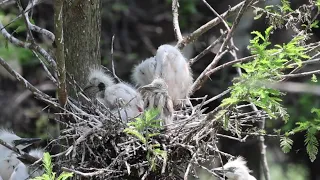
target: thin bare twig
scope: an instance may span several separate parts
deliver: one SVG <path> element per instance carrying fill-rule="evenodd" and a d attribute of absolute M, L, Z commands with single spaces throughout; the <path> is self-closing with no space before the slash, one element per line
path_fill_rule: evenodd
<path fill-rule="evenodd" d="M 115 79 L 118 79 L 116 80 L 120 83 L 121 82 L 120 78 L 116 75 L 114 63 L 114 57 L 113 59 L 114 49 L 114 40 L 115 36 L 113 34 L 111 44 L 111 57 L 112 69 L 112 73 Z"/>
<path fill-rule="evenodd" d="M 36 44 L 29 43 L 21 41 L 13 36 L 9 33 L 6 30 L 1 22 L 0 20 L 0 25 L 1 33 L 8 41 L 17 46 L 32 50 L 33 50 L 39 53 L 48 63 L 54 72 L 55 71 L 57 70 L 57 66 L 55 61 L 49 53 L 42 48 Z"/>
<path fill-rule="evenodd" d="M 36 98 L 40 99 L 53 107 L 59 107 L 59 103 L 58 105 L 51 97 L 46 94 L 42 92 L 36 88 L 25 79 L 18 73 L 11 68 L 7 63 L 7 62 L 0 58 L 0 64 L 14 77 L 28 89 L 34 94 Z"/>
<path fill-rule="evenodd" d="M 190 58 L 189 65 L 195 64 L 194 63 L 196 62 L 205 55 L 217 44 L 222 41 L 222 40 L 226 35 L 226 33 L 223 33 L 222 35 L 211 44 L 205 49 L 195 57 L 191 59 Z"/>
<path fill-rule="evenodd" d="M 184 48 L 186 45 L 194 41 L 204 33 L 220 23 L 221 23 L 221 19 L 217 17 L 203 25 L 186 37 L 184 37 L 182 41 L 178 42 L 176 46 L 180 49 Z M 226 18 L 232 14 L 239 11 L 239 10 L 242 6 L 244 3 L 244 1 L 241 2 L 222 14 L 221 15 L 222 18 Z M 255 2 L 251 4 L 255 4 L 257 2 Z"/>
<path fill-rule="evenodd" d="M 284 78 L 288 79 L 286 78 L 291 78 L 302 77 L 311 75 L 316 74 L 320 74 L 320 70 L 315 70 L 313 71 L 305 72 L 294 74 L 283 75 L 280 77 Z"/>
<path fill-rule="evenodd" d="M 192 86 L 192 90 L 193 94 L 196 90 L 200 89 L 203 84 L 208 78 L 210 75 L 209 71 L 215 67 L 221 58 L 222 58 L 223 54 L 226 50 L 224 50 L 227 44 L 231 38 L 234 32 L 234 31 L 238 24 L 241 18 L 245 11 L 252 2 L 251 0 L 246 0 L 242 5 L 240 10 L 235 19 L 232 26 L 220 48 L 218 53 L 213 60 L 200 75 L 195 81 Z M 220 19 L 219 16 L 218 19 Z"/>
<path fill-rule="evenodd" d="M 176 37 L 179 43 L 183 39 L 179 25 L 179 21 L 178 16 L 179 16 L 178 12 L 179 4 L 178 0 L 172 0 L 172 6 L 173 22 L 174 32 Z"/>

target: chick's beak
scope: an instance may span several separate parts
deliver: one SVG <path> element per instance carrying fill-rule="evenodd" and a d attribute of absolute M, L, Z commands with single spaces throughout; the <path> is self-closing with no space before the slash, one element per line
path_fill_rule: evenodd
<path fill-rule="evenodd" d="M 20 138 L 22 139 L 14 140 L 13 141 L 14 146 L 23 145 L 30 145 L 36 142 L 42 141 L 41 140 L 41 138 Z"/>
<path fill-rule="evenodd" d="M 87 86 L 83 89 L 83 90 L 86 96 L 87 95 L 89 97 L 93 97 L 100 91 L 99 87 L 91 85 Z"/>

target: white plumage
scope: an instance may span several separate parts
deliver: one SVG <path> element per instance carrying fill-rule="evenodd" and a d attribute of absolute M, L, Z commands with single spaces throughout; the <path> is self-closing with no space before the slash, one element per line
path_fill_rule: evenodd
<path fill-rule="evenodd" d="M 155 78 L 155 74 L 156 62 L 155 57 L 151 57 L 145 60 L 137 66 L 135 66 L 135 67 L 132 74 L 132 78 L 135 83 L 139 86 L 143 86 L 151 83 Z"/>
<path fill-rule="evenodd" d="M 8 180 L 10 177 L 15 168 L 20 162 L 17 158 L 18 155 L 14 152 L 7 148 L 1 145 L 0 146 L 0 175 L 3 180 Z M 12 132 L 2 129 L 0 131 L 0 139 L 12 146 L 16 146 L 17 149 L 21 150 L 27 147 L 32 143 L 40 139 L 35 138 L 21 138 Z M 17 140 L 21 141 L 19 142 L 20 144 L 15 143 L 16 139 Z"/>
<path fill-rule="evenodd" d="M 97 99 L 107 107 L 117 114 L 118 108 L 120 108 L 120 118 L 124 121 L 133 118 L 137 117 L 143 110 L 143 102 L 142 98 L 140 94 L 134 87 L 127 83 L 122 82 L 115 84 L 113 79 L 108 75 L 104 73 L 100 70 L 94 69 L 90 73 L 88 80 L 88 84 L 85 88 L 85 93 Z"/>
<path fill-rule="evenodd" d="M 39 176 L 41 176 L 44 172 L 43 168 L 41 168 L 31 167 L 30 164 L 25 164 L 22 162 L 20 162 L 16 168 L 14 170 L 9 180 L 24 180 L 29 178 L 33 178 Z M 43 157 L 43 150 L 37 149 L 32 149 L 28 154 L 39 159 Z"/>
<path fill-rule="evenodd" d="M 85 88 L 84 89 L 85 94 L 90 98 L 92 99 L 96 98 L 100 100 L 100 99 L 104 99 L 104 91 L 106 88 L 115 84 L 113 78 L 109 76 L 110 75 L 104 73 L 102 69 L 91 69 L 89 74 L 88 81 L 88 82 Z"/>
<path fill-rule="evenodd" d="M 256 178 L 254 176 L 250 175 L 251 170 L 247 167 L 246 162 L 243 157 L 237 157 L 236 159 L 228 162 L 222 167 L 217 168 L 213 169 L 214 172 L 218 174 L 222 177 L 225 175 L 225 178 L 226 176 L 228 180 L 256 180 Z"/>
<path fill-rule="evenodd" d="M 124 121 L 128 119 L 137 117 L 141 113 L 143 112 L 143 101 L 141 96 L 139 92 L 130 85 L 126 83 L 119 83 L 114 85 L 113 85 L 105 89 L 105 98 L 103 99 L 103 103 L 108 107 L 114 111 L 117 111 L 118 107 L 121 107 L 120 114 L 121 119 Z"/>
<path fill-rule="evenodd" d="M 166 83 L 168 87 L 168 91 L 169 95 L 172 98 L 174 106 L 184 104 L 191 104 L 188 98 L 190 94 L 191 88 L 193 81 L 191 70 L 186 60 L 180 51 L 176 47 L 169 45 L 165 44 L 160 46 L 157 51 L 156 56 L 148 59 L 139 64 L 134 70 L 132 77 L 136 84 L 143 86 L 151 83 L 154 79 L 159 77 L 163 79 Z"/>
<path fill-rule="evenodd" d="M 164 121 L 165 125 L 169 125 L 172 124 L 172 118 L 174 109 L 173 108 L 173 103 L 169 95 L 168 94 L 168 87 L 164 80 L 160 78 L 156 78 L 151 84 L 144 86 L 140 88 L 140 91 L 143 97 L 144 103 L 144 107 L 148 108 L 148 109 L 152 108 L 156 108 L 159 109 L 160 113 L 160 119 Z"/>

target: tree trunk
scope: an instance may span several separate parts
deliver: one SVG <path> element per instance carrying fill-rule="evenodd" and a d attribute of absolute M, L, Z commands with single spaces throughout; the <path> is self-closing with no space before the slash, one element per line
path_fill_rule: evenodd
<path fill-rule="evenodd" d="M 86 84 L 86 82 L 90 68 L 98 67 L 101 63 L 100 48 L 101 26 L 101 0 L 76 0 L 71 3 L 67 0 L 65 0 L 63 11 L 63 19 L 64 41 L 65 53 L 66 69 L 69 74 L 67 76 L 70 81 L 70 75 L 78 84 L 82 89 Z M 69 82 L 71 81 L 67 82 L 67 87 L 69 94 L 74 97 L 75 93 L 74 88 Z"/>

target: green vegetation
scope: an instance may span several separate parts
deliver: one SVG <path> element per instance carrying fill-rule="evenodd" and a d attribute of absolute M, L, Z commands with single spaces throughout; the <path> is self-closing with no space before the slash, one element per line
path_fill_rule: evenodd
<path fill-rule="evenodd" d="M 45 173 L 41 176 L 33 178 L 32 180 L 66 180 L 71 177 L 73 177 L 73 173 L 66 172 L 62 172 L 56 179 L 56 172 L 53 172 L 53 165 L 52 163 L 50 154 L 46 152 L 43 157 L 43 166 L 45 170 Z"/>
<path fill-rule="evenodd" d="M 150 164 L 152 170 L 156 170 L 156 160 L 159 159 L 166 161 L 167 157 L 167 152 L 163 150 L 160 149 L 160 144 L 154 144 L 150 141 L 152 137 L 156 136 L 160 134 L 160 129 L 162 128 L 160 124 L 161 120 L 157 119 L 157 117 L 159 114 L 159 110 L 155 109 L 152 109 L 145 111 L 143 115 L 142 116 L 135 119 L 135 121 L 128 123 L 129 128 L 127 128 L 123 131 L 129 135 L 133 136 L 140 140 L 147 148 L 147 159 Z"/>

